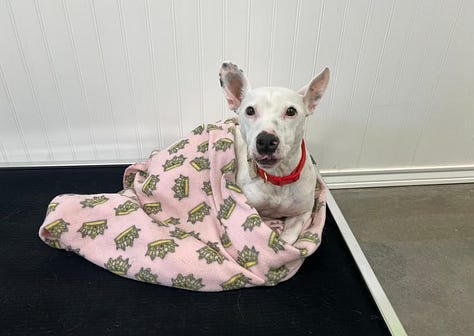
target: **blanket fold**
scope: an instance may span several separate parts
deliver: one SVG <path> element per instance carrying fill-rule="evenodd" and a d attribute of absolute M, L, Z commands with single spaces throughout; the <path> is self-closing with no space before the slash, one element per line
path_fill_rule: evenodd
<path fill-rule="evenodd" d="M 49 204 L 46 217 L 39 231 L 40 238 L 52 247 L 72 251 L 118 275 L 145 282 L 198 291 L 218 291 L 265 285 L 271 286 L 288 279 L 296 273 L 306 257 L 312 254 L 319 246 L 326 213 L 326 190 L 320 178 L 316 186 L 316 198 L 311 218 L 305 225 L 297 241 L 292 245 L 285 243 L 279 236 L 284 223 L 280 219 L 264 220 L 255 209 L 248 205 L 246 197 L 235 182 L 236 164 L 234 145 L 235 119 L 197 127 L 186 137 L 164 150 L 153 154 L 148 161 L 137 163 L 127 168 L 124 174 L 124 189 L 116 194 L 74 195 L 70 194 L 57 196 Z"/>

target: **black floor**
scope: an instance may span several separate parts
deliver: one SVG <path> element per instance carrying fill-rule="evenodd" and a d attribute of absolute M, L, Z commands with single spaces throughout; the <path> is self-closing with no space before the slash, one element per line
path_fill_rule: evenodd
<path fill-rule="evenodd" d="M 321 246 L 313 256 L 309 257 L 296 275 L 291 279 L 274 287 L 253 288 L 221 293 L 198 293 L 147 284 L 118 277 L 72 253 L 50 248 L 38 238 L 37 233 L 49 202 L 56 194 L 114 192 L 121 190 L 121 178 L 125 167 L 89 167 L 81 168 L 1 169 L 0 174 L 1 197 L 0 201 L 0 335 L 241 335 L 389 335 L 388 330 L 359 273 L 330 213 L 327 218 Z"/>

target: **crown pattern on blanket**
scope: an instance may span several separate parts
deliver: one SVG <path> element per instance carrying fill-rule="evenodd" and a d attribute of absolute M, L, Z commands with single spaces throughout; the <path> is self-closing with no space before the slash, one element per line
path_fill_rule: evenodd
<path fill-rule="evenodd" d="M 316 197 L 311 218 L 305 225 L 297 241 L 292 246 L 279 238 L 284 223 L 279 219 L 263 219 L 254 208 L 248 205 L 247 200 L 241 189 L 235 182 L 236 161 L 234 147 L 234 133 L 237 121 L 230 119 L 223 122 L 198 126 L 185 138 L 181 139 L 167 149 L 154 153 L 147 162 L 134 164 L 126 169 L 123 180 L 124 190 L 115 194 L 77 195 L 60 195 L 53 199 L 47 209 L 46 217 L 39 231 L 40 238 L 52 247 L 74 252 L 117 275 L 144 282 L 197 291 L 220 291 L 256 286 L 272 286 L 293 276 L 306 258 L 312 254 L 319 246 L 326 213 L 326 189 L 320 178 L 316 186 Z"/>

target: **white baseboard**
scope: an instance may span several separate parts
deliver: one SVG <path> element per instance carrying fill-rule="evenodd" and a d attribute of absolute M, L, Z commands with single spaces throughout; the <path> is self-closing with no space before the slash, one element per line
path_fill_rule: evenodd
<path fill-rule="evenodd" d="M 333 170 L 321 170 L 320 172 L 329 188 L 334 189 L 354 188 L 377 187 L 396 186 L 419 185 L 446 184 L 469 183 L 474 183 L 474 166 L 446 166 L 444 167 L 428 167 L 406 168 L 380 169 L 341 170 L 337 171 Z"/>

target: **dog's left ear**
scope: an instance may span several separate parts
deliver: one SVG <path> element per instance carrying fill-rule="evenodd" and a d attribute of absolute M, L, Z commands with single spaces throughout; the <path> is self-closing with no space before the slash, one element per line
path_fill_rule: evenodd
<path fill-rule="evenodd" d="M 224 62 L 221 66 L 219 73 L 220 84 L 224 92 L 225 97 L 228 103 L 229 109 L 235 111 L 239 108 L 244 97 L 250 86 L 246 77 L 244 73 L 238 66 L 234 64 L 229 62 Z"/>
<path fill-rule="evenodd" d="M 320 73 L 317 77 L 313 78 L 311 82 L 307 85 L 302 88 L 297 92 L 303 96 L 303 100 L 307 108 L 309 115 L 314 113 L 315 110 L 326 89 L 328 85 L 330 72 L 328 68 L 325 68 L 323 72 Z"/>

